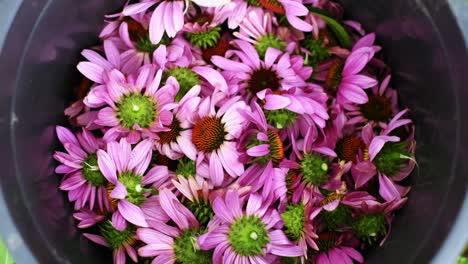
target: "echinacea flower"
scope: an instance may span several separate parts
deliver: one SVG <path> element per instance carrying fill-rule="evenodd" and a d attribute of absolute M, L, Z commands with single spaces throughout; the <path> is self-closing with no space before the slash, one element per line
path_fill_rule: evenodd
<path fill-rule="evenodd" d="M 178 101 L 192 88 L 197 85 L 201 85 L 206 90 L 203 94 L 211 94 L 217 91 L 221 91 L 227 94 L 228 87 L 226 81 L 220 73 L 211 67 L 199 65 L 204 62 L 200 59 L 195 59 L 190 50 L 184 45 L 184 51 L 181 53 L 174 52 L 162 45 L 155 51 L 154 58 L 154 64 L 164 71 L 163 81 L 172 76 L 178 81 L 179 89 L 175 99 Z"/>
<path fill-rule="evenodd" d="M 127 254 L 134 263 L 138 263 L 138 258 L 137 253 L 134 247 L 137 241 L 136 238 L 136 227 L 132 225 L 128 225 L 122 230 L 118 230 L 112 225 L 112 220 L 108 219 L 98 224 L 99 235 L 87 233 L 84 233 L 83 236 L 95 243 L 113 250 L 113 264 L 125 264 Z"/>
<path fill-rule="evenodd" d="M 311 263 L 317 264 L 342 263 L 353 263 L 354 260 L 360 263 L 364 263 L 364 258 L 357 250 L 350 246 L 346 245 L 347 241 L 347 234 L 326 231 L 319 234 L 318 235 L 317 243 L 319 248 L 319 252 L 313 252 L 311 255 Z"/>
<path fill-rule="evenodd" d="M 99 168 L 110 183 L 108 187 L 109 196 L 116 209 L 112 216 L 112 224 L 118 230 L 124 230 L 127 226 L 127 221 L 137 226 L 147 227 L 148 225 L 143 212 L 139 206 L 145 201 L 152 192 L 152 183 L 168 180 L 169 174 L 166 166 L 155 166 L 147 172 L 152 156 L 152 148 L 153 142 L 149 140 L 140 141 L 132 150 L 132 146 L 124 137 L 118 142 L 111 142 L 107 144 L 107 151 L 99 150 L 97 154 Z"/>
<path fill-rule="evenodd" d="M 215 47 L 220 38 L 222 34 L 222 30 L 221 26 L 224 22 L 228 16 L 227 12 L 216 12 L 216 8 L 207 8 L 200 12 L 196 13 L 190 17 L 184 26 L 183 30 L 187 39 L 191 44 L 204 50 L 206 49 Z"/>
<path fill-rule="evenodd" d="M 320 215 L 321 219 L 326 223 L 328 230 L 337 231 L 349 230 L 353 221 L 352 215 L 354 209 L 358 209 L 362 207 L 363 203 L 377 203 L 376 199 L 366 192 L 356 191 L 352 191 L 348 192 L 346 188 L 346 184 L 343 183 L 343 187 L 334 191 L 322 190 L 327 195 L 323 195 L 320 191 L 315 193 L 315 199 L 319 201 L 320 207 L 316 208 L 316 213 Z"/>
<path fill-rule="evenodd" d="M 157 4 L 157 6 L 152 13 L 149 27 L 150 39 L 152 43 L 157 44 L 160 42 L 164 34 L 172 38 L 180 31 L 181 31 L 184 25 L 184 18 L 186 11 L 189 7 L 190 1 L 186 0 L 163 1 L 159 0 L 150 0 L 143 2 L 126 6 L 123 11 L 123 14 L 127 16 L 145 12 L 154 5 Z M 212 1 L 202 0 L 191 0 L 198 5 L 208 7 L 212 7 L 221 6 L 227 4 L 230 0 L 216 0 Z"/>
<path fill-rule="evenodd" d="M 63 179 L 59 188 L 68 192 L 69 201 L 75 202 L 75 209 L 77 210 L 87 205 L 90 209 L 94 209 L 96 203 L 100 210 L 111 210 L 110 204 L 107 198 L 107 194 L 106 187 L 107 181 L 99 167 L 98 168 L 97 151 L 104 146 L 101 140 L 94 137 L 92 133 L 83 128 L 81 133 L 75 134 L 67 128 L 56 126 L 57 136 L 67 152 L 61 152 L 57 151 L 53 157 L 62 164 L 57 167 L 55 171 L 60 174 L 65 174 Z"/>
<path fill-rule="evenodd" d="M 252 2 L 256 2 L 265 8 L 274 12 L 281 15 L 285 15 L 287 19 L 291 26 L 298 30 L 305 32 L 309 32 L 313 29 L 311 25 L 304 20 L 299 17 L 304 17 L 309 14 L 309 10 L 302 4 L 302 0 L 255 0 Z"/>
<path fill-rule="evenodd" d="M 168 131 L 166 127 L 172 123 L 173 117 L 170 111 L 177 106 L 173 101 L 177 92 L 176 87 L 169 82 L 164 86 L 160 88 L 160 84 L 162 76 L 162 70 L 156 72 L 152 66 L 145 66 L 140 69 L 138 75 L 134 78 L 128 78 L 117 70 L 113 70 L 109 75 L 109 80 L 106 86 L 108 91 L 97 93 L 90 93 L 85 100 L 86 104 L 92 107 L 101 106 L 104 102 L 106 106 L 99 111 L 97 119 L 95 123 L 109 129 L 105 132 L 104 139 L 108 142 L 127 136 L 130 143 L 136 143 L 142 138 L 157 138 L 157 132 Z"/>
<path fill-rule="evenodd" d="M 288 112 L 293 113 L 299 116 L 308 116 L 317 126 L 322 128 L 325 127 L 325 123 L 329 118 L 326 108 L 326 105 L 315 99 L 316 91 L 310 87 L 300 89 L 298 88 L 293 88 L 286 91 L 278 91 L 274 92 L 269 89 L 264 90 L 257 93 L 258 98 L 266 103 L 262 106 L 268 111 L 268 117 L 273 121 L 275 118 L 280 120 L 274 124 L 277 128 L 284 128 L 287 124 L 282 123 L 280 118 L 276 117 L 281 113 Z"/>
<path fill-rule="evenodd" d="M 240 29 L 238 32 L 234 32 L 234 36 L 235 36 L 239 39 L 252 43 L 260 56 L 260 57 L 264 57 L 268 48 L 271 47 L 276 49 L 282 51 L 286 48 L 287 43 L 279 37 L 276 33 L 273 28 L 273 16 L 270 12 L 266 12 L 261 8 L 250 8 L 248 12 L 243 20 L 240 24 Z"/>
<path fill-rule="evenodd" d="M 281 218 L 276 210 L 268 208 L 269 204 L 265 204 L 260 195 L 254 193 L 249 196 L 245 211 L 244 208 L 244 202 L 240 199 L 237 191 L 233 190 L 229 190 L 224 199 L 220 197 L 216 199 L 213 204 L 213 209 L 216 216 L 224 223 L 212 229 L 198 238 L 198 242 L 201 249 L 207 250 L 214 249 L 213 262 L 218 263 L 232 264 L 237 263 L 270 263 L 278 256 L 297 257 L 303 254 L 302 250 L 298 247 L 292 244 L 280 228 Z"/>
<path fill-rule="evenodd" d="M 251 104 L 252 111 L 245 111 L 241 112 L 255 127 L 245 132 L 246 137 L 250 137 L 245 139 L 248 143 L 246 154 L 253 158 L 253 162 L 259 162 L 265 164 L 270 160 L 277 164 L 279 164 L 285 157 L 285 152 L 282 139 L 276 129 L 268 125 L 267 120 L 263 111 L 256 101 Z"/>
<path fill-rule="evenodd" d="M 169 131 L 158 132 L 158 139 L 155 143 L 155 148 L 162 154 L 173 160 L 181 159 L 184 155 L 192 160 L 196 160 L 196 149 L 194 144 L 192 143 L 189 129 L 193 129 L 193 124 L 197 109 L 201 99 L 199 96 L 201 88 L 198 84 L 188 91 L 180 100 L 177 107 L 173 111 L 174 116 L 171 124 L 169 127 Z M 178 83 L 175 82 L 176 89 L 179 90 Z"/>
<path fill-rule="evenodd" d="M 356 219 L 353 224 L 353 231 L 361 241 L 370 245 L 380 241 L 379 244 L 381 247 L 391 233 L 391 223 L 394 216 L 394 212 L 402 207 L 406 202 L 408 198 L 403 198 L 401 199 L 397 199 L 383 203 L 380 203 L 372 201 L 362 203 L 361 207 L 356 209 Z"/>
<path fill-rule="evenodd" d="M 211 263 L 211 252 L 202 250 L 198 247 L 197 240 L 198 236 L 202 233 L 198 222 L 193 214 L 187 208 L 182 205 L 174 194 L 166 189 L 162 189 L 159 194 L 161 206 L 176 226 L 172 226 L 165 223 L 160 223 L 154 222 L 150 223 L 150 228 L 139 228 L 137 231 L 138 238 L 146 244 L 138 250 L 139 255 L 145 257 L 155 257 L 152 262 L 158 264 L 170 264 L 174 263 L 187 264 L 192 264 L 196 263 L 205 264 Z"/>
<path fill-rule="evenodd" d="M 288 90 L 294 87 L 304 87 L 306 83 L 295 71 L 292 67 L 289 54 L 280 51 L 273 48 L 267 48 L 264 60 L 260 60 L 259 54 L 251 44 L 243 40 L 235 40 L 234 43 L 238 46 L 240 50 L 233 50 L 230 54 L 240 59 L 240 61 L 234 58 L 230 59 L 218 56 L 212 56 L 212 63 L 224 70 L 229 74 L 235 75 L 239 82 L 238 87 L 243 94 L 247 92 L 255 96 L 260 92 L 266 89 L 269 89 L 275 92 L 277 91 Z"/>
<path fill-rule="evenodd" d="M 155 44 L 150 41 L 148 28 L 149 22 L 147 16 L 143 16 L 139 21 L 131 18 L 127 17 L 122 21 L 118 29 L 118 39 L 121 43 L 122 49 L 122 69 L 131 72 L 136 70 L 143 65 L 152 63 L 154 51 L 161 45 L 166 45 L 169 49 L 174 50 L 181 49 L 177 39 L 178 38 L 172 39 L 166 36 L 163 37 L 159 43 Z"/>
<path fill-rule="evenodd" d="M 164 34 L 166 33 L 168 37 L 172 38 L 183 28 L 184 22 L 185 1 L 183 0 L 167 1 L 153 0 L 143 2 L 129 5 L 125 7 L 122 13 L 127 16 L 149 11 L 147 10 L 157 3 L 157 6 L 152 13 L 149 28 L 149 36 L 152 43 L 157 45 L 162 39 Z"/>
<path fill-rule="evenodd" d="M 366 149 L 359 159 L 357 164 L 352 167 L 352 173 L 355 183 L 355 187 L 359 188 L 367 183 L 373 176 L 378 175 L 379 183 L 379 194 L 387 201 L 392 201 L 395 199 L 399 199 L 409 191 L 409 187 L 400 186 L 396 182 L 402 180 L 408 176 L 415 166 L 413 155 L 415 147 L 413 132 L 406 141 L 402 141 L 399 137 L 389 135 L 392 131 L 400 127 L 408 125 L 413 122 L 409 119 L 402 119 L 402 117 L 409 110 L 403 110 L 394 117 L 388 124 L 386 128 L 379 135 L 375 135 L 372 126 L 369 124 L 362 129 L 362 139 L 366 146 Z"/>
<path fill-rule="evenodd" d="M 105 216 L 99 213 L 97 213 L 91 210 L 86 208 L 83 208 L 79 211 L 74 213 L 73 216 L 79 222 L 77 226 L 78 228 L 82 228 L 82 229 L 91 227 L 104 220 L 105 220 Z"/>
<path fill-rule="evenodd" d="M 331 162 L 337 155 L 333 150 L 325 146 L 315 146 L 315 138 L 312 134 L 313 129 L 310 129 L 301 143 L 298 149 L 292 154 L 297 155 L 297 165 L 299 173 L 296 180 L 302 183 L 300 185 L 311 189 L 315 189 L 328 183 L 336 177 L 330 174 L 334 171 Z"/>
<path fill-rule="evenodd" d="M 194 177 L 188 177 L 188 179 L 181 175 L 180 174 L 176 180 L 171 180 L 176 189 L 183 195 L 184 199 L 184 203 L 187 208 L 192 212 L 198 221 L 202 226 L 206 226 L 211 219 L 213 218 L 214 214 L 212 208 L 212 201 L 213 199 L 211 194 L 212 188 L 210 188 L 207 181 L 201 178 L 198 182 Z"/>
<path fill-rule="evenodd" d="M 371 90 L 372 92 L 369 96 L 369 100 L 367 103 L 358 106 L 350 104 L 345 104 L 344 107 L 348 112 L 349 119 L 346 123 L 350 125 L 365 124 L 370 123 L 374 126 L 385 128 L 386 124 L 398 111 L 398 99 L 396 90 L 389 87 L 390 77 L 392 76 L 388 75 L 379 86 L 374 86 Z"/>
<path fill-rule="evenodd" d="M 240 97 L 234 97 L 224 102 L 222 106 L 216 110 L 215 105 L 217 99 L 208 97 L 200 103 L 198 114 L 198 118 L 195 123 L 193 129 L 189 130 L 192 138 L 192 141 L 197 150 L 197 165 L 206 159 L 209 164 L 210 178 L 215 186 L 223 184 L 225 172 L 232 177 L 239 177 L 244 171 L 244 166 L 239 160 L 239 153 L 237 149 L 237 140 L 240 136 L 248 121 L 238 112 L 243 109 L 248 109 L 248 106 L 242 101 L 240 101 Z"/>
<path fill-rule="evenodd" d="M 283 229 L 287 237 L 301 248 L 303 253 L 302 260 L 306 259 L 308 248 L 315 250 L 319 250 L 318 246 L 315 241 L 318 237 L 316 233 L 315 234 L 314 223 L 315 217 L 318 215 L 319 211 L 314 208 L 314 201 L 311 197 L 298 188 L 292 196 L 292 198 L 281 213 L 281 217 L 284 223 Z"/>
<path fill-rule="evenodd" d="M 366 66 L 371 60 L 373 58 L 376 51 L 373 47 L 364 46 L 354 50 L 353 49 L 344 63 L 341 59 L 337 58 L 331 61 L 325 77 L 325 87 L 328 91 L 337 92 L 336 99 L 339 104 L 351 103 L 360 104 L 364 104 L 368 102 L 368 97 L 364 90 L 373 87 L 378 84 L 376 80 L 368 76 L 361 73 Z"/>

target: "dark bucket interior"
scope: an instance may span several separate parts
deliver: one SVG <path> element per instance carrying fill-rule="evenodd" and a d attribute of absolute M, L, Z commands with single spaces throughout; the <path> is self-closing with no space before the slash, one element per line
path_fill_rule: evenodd
<path fill-rule="evenodd" d="M 110 254 L 80 237 L 64 194 L 57 190 L 59 177 L 54 174 L 54 164 L 51 154 L 56 146 L 54 125 L 67 123 L 62 113 L 73 97 L 72 91 L 79 81 L 80 75 L 75 67 L 80 58 L 80 50 L 98 42 L 96 37 L 103 23 L 103 15 L 117 10 L 125 1 L 107 0 L 24 0 L 11 26 L 0 56 L 0 157 L 2 171 L 0 175 L 2 192 L 9 211 L 4 210 L 0 224 L 3 235 L 9 234 L 24 244 L 8 241 L 18 263 L 33 263 L 32 256 L 40 263 L 105 263 L 111 259 Z M 393 86 L 400 90 L 402 104 L 409 106 L 417 127 L 418 155 L 419 168 L 411 178 L 413 186 L 408 205 L 397 215 L 390 238 L 383 248 L 370 252 L 367 263 L 427 263 L 439 252 L 461 210 L 467 189 L 467 175 L 464 149 L 468 149 L 468 128 L 466 120 L 468 93 L 468 59 L 465 41 L 447 0 L 348 0 L 343 2 L 348 17 L 361 21 L 367 30 L 377 32 L 379 44 L 384 47 L 386 58 L 394 70 Z M 455 257 L 458 250 L 454 246 L 448 256 Z M 468 234 L 460 234 L 465 240 Z M 9 13 L 3 10 L 0 15 Z"/>

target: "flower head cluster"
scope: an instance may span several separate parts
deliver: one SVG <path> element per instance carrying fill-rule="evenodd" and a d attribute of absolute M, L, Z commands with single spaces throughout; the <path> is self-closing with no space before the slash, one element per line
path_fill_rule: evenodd
<path fill-rule="evenodd" d="M 103 46 L 82 51 L 84 59 L 76 68 L 85 76 L 76 100 L 64 113 L 70 118 L 70 128 L 56 127 L 57 135 L 62 145 L 53 157 L 60 163 L 55 172 L 64 174 L 60 187 L 74 206 L 78 228 L 91 228 L 83 236 L 113 251 L 114 264 L 129 261 L 146 263 L 348 263 L 365 261 L 359 251 L 382 245 L 389 235 L 394 212 L 403 206 L 410 188 L 405 181 L 415 166 L 414 127 L 406 109 L 399 109 L 396 90 L 390 87 L 391 78 L 383 62 L 374 58 L 381 48 L 375 45 L 375 34 L 365 34 L 357 22 L 341 22 L 342 6 L 328 0 L 192 0 L 143 0 L 128 2 L 120 13 L 108 16 L 107 24 L 100 34 Z"/>

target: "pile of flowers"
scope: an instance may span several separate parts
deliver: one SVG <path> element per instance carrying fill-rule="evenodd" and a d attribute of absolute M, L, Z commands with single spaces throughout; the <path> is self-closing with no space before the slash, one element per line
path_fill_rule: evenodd
<path fill-rule="evenodd" d="M 339 4 L 326 0 L 170 0 L 128 1 L 121 12 L 106 17 L 107 24 L 101 32 L 101 45 L 82 51 L 84 59 L 76 68 L 85 76 L 76 93 L 78 100 L 65 110 L 71 129 L 57 126 L 57 136 L 64 147 L 53 155 L 59 163 L 56 172 L 64 175 L 60 187 L 74 206 L 77 224 L 87 239 L 113 250 L 114 263 L 134 262 L 159 264 L 228 263 L 363 263 L 363 251 L 383 244 L 389 234 L 394 213 L 405 204 L 410 188 L 405 180 L 415 166 L 414 126 L 407 116 L 408 110 L 399 108 L 396 90 L 390 87 L 391 71 L 380 56 L 381 47 L 375 44 L 375 34 L 366 34 L 358 22 L 343 20 L 343 9 Z"/>

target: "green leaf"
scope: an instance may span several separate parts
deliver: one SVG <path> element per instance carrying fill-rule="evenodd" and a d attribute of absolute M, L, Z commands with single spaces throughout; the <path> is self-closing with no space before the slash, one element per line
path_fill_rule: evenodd
<path fill-rule="evenodd" d="M 13 264 L 15 263 L 12 257 L 9 253 L 8 250 L 5 245 L 3 241 L 0 238 L 0 263 L 5 264 Z"/>
<path fill-rule="evenodd" d="M 309 9 L 312 13 L 321 18 L 325 21 L 337 38 L 339 42 L 344 48 L 351 49 L 352 45 L 352 41 L 350 36 L 342 24 L 335 19 L 331 17 L 332 16 L 325 11 L 317 8 L 311 7 L 309 7 Z"/>

